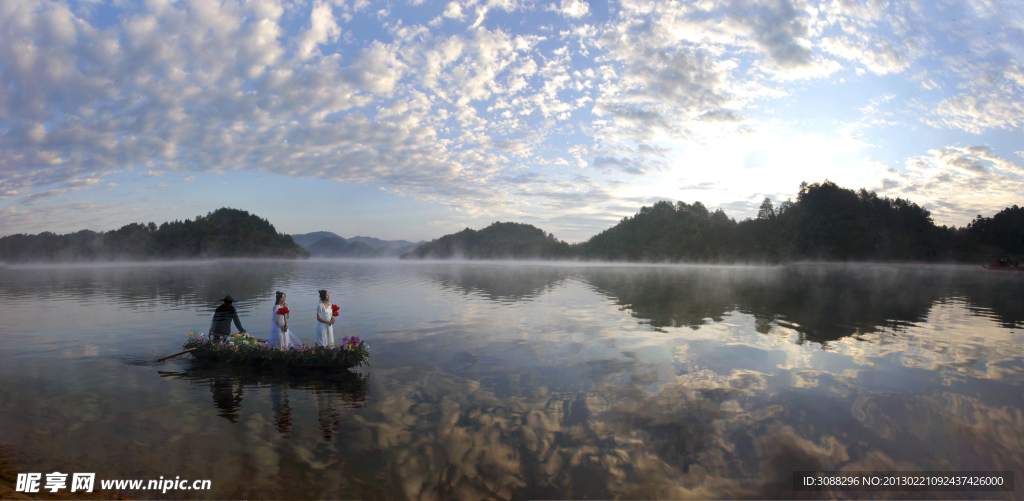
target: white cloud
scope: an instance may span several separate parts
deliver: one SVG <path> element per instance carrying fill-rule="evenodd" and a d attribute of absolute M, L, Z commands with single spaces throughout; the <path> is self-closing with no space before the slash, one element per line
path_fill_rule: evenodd
<path fill-rule="evenodd" d="M 387 95 L 391 95 L 407 68 L 406 64 L 399 60 L 394 47 L 388 46 L 379 42 L 374 42 L 371 46 L 358 52 L 352 65 L 346 68 L 342 73 L 345 77 L 357 87 L 376 93 Z"/>
<path fill-rule="evenodd" d="M 868 69 L 877 74 L 898 73 L 906 69 L 910 63 L 910 58 L 906 55 L 903 47 L 899 47 L 888 41 L 876 36 L 872 36 L 865 40 L 858 40 L 848 37 L 842 37 L 826 38 L 823 42 L 823 47 L 826 51 L 846 59 L 857 61 L 865 65 Z"/>
<path fill-rule="evenodd" d="M 691 186 L 719 182 L 706 192 L 721 200 L 787 188 L 752 188 L 733 193 L 718 178 L 681 182 L 674 156 L 688 156 L 694 165 L 719 165 L 736 177 L 747 162 L 779 166 L 791 151 L 799 167 L 753 177 L 768 184 L 824 178 L 816 152 L 835 170 L 865 168 L 869 174 L 827 174 L 835 180 L 896 189 L 907 181 L 878 171 L 879 167 L 863 150 L 871 133 L 907 131 L 923 113 L 926 123 L 961 133 L 983 134 L 994 129 L 1017 131 L 1024 125 L 1024 73 L 1011 36 L 997 33 L 968 47 L 992 55 L 988 64 L 943 53 L 945 43 L 960 44 L 963 30 L 928 22 L 919 4 L 865 0 L 711 0 L 695 2 L 623 0 L 602 20 L 585 0 L 549 0 L 535 4 L 511 0 L 459 0 L 437 5 L 420 4 L 427 26 L 410 22 L 402 3 L 241 1 L 205 2 L 148 2 L 100 19 L 88 9 L 69 9 L 58 1 L 6 2 L 1 5 L 0 78 L 8 91 L 0 97 L 0 197 L 33 197 L 26 202 L 54 200 L 54 189 L 88 189 L 116 168 L 150 176 L 244 169 L 384 186 L 389 192 L 459 208 L 465 215 L 613 202 L 660 185 Z M 836 82 L 881 79 L 929 89 L 911 102 L 905 92 L 858 115 L 863 102 L 840 103 L 844 113 L 817 133 L 822 149 L 787 120 L 785 106 L 800 107 L 805 92 L 827 93 Z M 1016 175 L 979 151 L 954 150 L 960 161 L 925 155 L 951 175 L 968 176 L 971 166 Z M 994 3 L 976 14 L 1013 32 L 1021 15 Z M 340 27 L 338 19 L 360 24 L 363 41 Z M 769 135 L 792 150 L 752 146 Z M 607 212 L 604 208 L 579 206 L 581 213 Z M 584 181 L 580 191 L 570 188 L 575 175 Z M 390 10 L 385 20 L 376 19 L 378 9 Z M 697 154 L 702 147 L 722 157 Z"/>
<path fill-rule="evenodd" d="M 472 8 L 475 13 L 476 17 L 470 28 L 476 28 L 482 26 L 488 12 L 495 9 L 499 9 L 507 12 L 511 12 L 520 8 L 520 4 L 518 0 L 454 0 L 447 3 L 442 16 L 448 18 L 464 22 L 467 18 L 467 11 Z"/>
<path fill-rule="evenodd" d="M 554 4 L 551 4 L 551 8 L 568 18 L 578 19 L 588 15 L 590 10 L 590 6 L 588 2 L 584 0 L 560 0 L 560 5 L 556 7 Z"/>
<path fill-rule="evenodd" d="M 914 4 L 884 2 L 880 0 L 861 2 L 846 0 L 835 0 L 823 8 L 823 13 L 831 25 L 837 28 L 835 36 L 822 37 L 821 44 L 823 50 L 842 58 L 860 63 L 876 74 L 900 73 L 905 70 L 919 57 L 926 53 L 924 48 L 933 41 L 927 31 L 920 27 L 929 23 Z"/>
<path fill-rule="evenodd" d="M 867 20 L 877 20 L 883 17 L 887 3 L 883 0 L 868 0 L 863 2 L 855 0 L 834 0 L 826 7 L 826 11 L 836 14 Z"/>
<path fill-rule="evenodd" d="M 464 20 L 465 16 L 462 10 L 461 4 L 457 1 L 450 1 L 447 5 L 443 15 L 445 17 L 458 20 Z"/>
<path fill-rule="evenodd" d="M 41 124 L 36 124 L 31 127 L 26 135 L 28 139 L 36 143 L 42 143 L 46 136 L 46 131 L 45 127 Z"/>
<path fill-rule="evenodd" d="M 1019 202 L 1019 195 L 1024 189 L 1022 179 L 1024 168 L 994 153 L 990 147 L 983 145 L 965 147 L 953 146 L 929 150 L 927 154 L 909 158 L 906 162 L 906 172 L 901 177 L 899 186 L 887 191 L 895 195 L 901 195 L 922 204 L 931 210 L 937 223 L 958 226 L 962 226 L 978 214 L 990 214 Z"/>
<path fill-rule="evenodd" d="M 336 21 L 331 5 L 322 0 L 318 0 L 310 15 L 310 25 L 300 38 L 298 43 L 297 56 L 300 60 L 308 60 L 314 56 L 318 45 L 335 42 L 341 34 L 341 30 Z"/>
<path fill-rule="evenodd" d="M 964 93 L 942 100 L 931 113 L 939 118 L 926 121 L 934 126 L 944 126 L 956 128 L 975 134 L 980 134 L 986 129 L 994 128 L 1005 129 L 1017 129 L 1024 125 L 1024 102 L 1012 94 L 1004 94 L 996 92 L 982 92 L 975 94 Z"/>

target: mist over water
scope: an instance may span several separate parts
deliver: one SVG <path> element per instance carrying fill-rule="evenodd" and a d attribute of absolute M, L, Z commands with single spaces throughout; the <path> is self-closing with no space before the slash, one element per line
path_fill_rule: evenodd
<path fill-rule="evenodd" d="M 775 267 L 632 266 L 523 263 L 253 260 L 95 267 L 0 267 L 0 301 L 5 304 L 0 346 L 0 442 L 24 452 L 20 471 L 96 472 L 98 478 L 210 478 L 213 492 L 176 491 L 174 497 L 469 499 L 484 498 L 794 498 L 819 496 L 790 490 L 793 470 L 1015 470 L 1019 483 L 1024 462 L 1024 307 L 1024 275 L 964 266 L 854 265 L 805 264 Z M 275 290 L 287 292 L 293 330 L 306 342 L 314 341 L 317 289 L 327 289 L 341 309 L 334 336 L 358 335 L 371 345 L 371 367 L 342 375 L 206 365 L 181 357 L 156 364 L 155 359 L 179 350 L 187 329 L 206 331 L 219 298 L 231 293 L 246 331 L 266 339 Z M 1017 493 L 875 493 L 874 498 L 1019 498 Z"/>

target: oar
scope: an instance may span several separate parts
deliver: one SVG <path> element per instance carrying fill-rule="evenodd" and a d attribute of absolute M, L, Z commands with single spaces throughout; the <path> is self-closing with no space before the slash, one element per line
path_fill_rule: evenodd
<path fill-rule="evenodd" d="M 157 360 L 158 362 L 184 354 L 196 349 L 197 348 L 193 348 L 186 350 L 164 357 Z"/>

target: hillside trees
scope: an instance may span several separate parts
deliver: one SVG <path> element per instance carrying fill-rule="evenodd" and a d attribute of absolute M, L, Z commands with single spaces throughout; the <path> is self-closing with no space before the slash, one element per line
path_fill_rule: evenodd
<path fill-rule="evenodd" d="M 50 261 L 135 260 L 240 257 L 307 258 L 310 254 L 293 242 L 290 236 L 278 233 L 268 221 L 245 211 L 222 208 L 191 220 L 166 222 L 158 226 L 154 223 L 132 223 L 108 232 L 95 232 L 87 230 L 65 235 L 58 235 L 48 232 L 35 235 L 16 235 L 0 238 L 0 260 L 9 262 Z"/>
<path fill-rule="evenodd" d="M 709 211 L 700 201 L 689 205 L 681 201 L 674 204 L 667 201 L 660 201 L 649 207 L 642 207 L 636 215 L 625 218 L 617 225 L 602 232 L 576 247 L 577 254 L 583 259 L 600 259 L 618 261 L 714 261 L 730 258 L 737 223 L 721 210 Z"/>
<path fill-rule="evenodd" d="M 508 222 L 497 222 L 479 231 L 467 228 L 461 231 L 423 244 L 402 256 L 403 259 L 422 259 L 426 258 L 439 259 L 453 258 L 476 259 L 565 259 L 571 257 L 572 251 L 567 243 L 557 240 L 554 235 L 528 224 Z"/>
<path fill-rule="evenodd" d="M 1011 254 L 1019 255 L 1024 254 L 1024 209 L 1014 205 L 1003 210 L 989 218 L 979 215 L 968 224 L 963 230 L 964 237 L 972 244 L 972 250 L 977 256 Z"/>
<path fill-rule="evenodd" d="M 776 207 L 768 197 L 761 202 L 756 218 L 735 222 L 720 210 L 710 213 L 700 201 L 692 203 L 659 201 L 575 247 L 578 256 L 584 259 L 639 261 L 744 262 L 779 262 L 799 260 L 924 260 L 934 261 L 971 259 L 977 254 L 976 245 L 964 238 L 964 230 L 936 226 L 928 210 L 906 199 L 879 197 L 874 191 L 845 189 L 827 180 L 821 183 L 802 184 L 796 201 L 786 200 Z M 1024 218 L 1024 210 L 1007 210 L 993 218 L 975 220 L 970 229 L 979 235 L 975 240 L 991 241 L 990 249 L 1024 246 L 1024 234 L 1014 234 L 1003 228 L 1022 228 L 1015 218 Z"/>

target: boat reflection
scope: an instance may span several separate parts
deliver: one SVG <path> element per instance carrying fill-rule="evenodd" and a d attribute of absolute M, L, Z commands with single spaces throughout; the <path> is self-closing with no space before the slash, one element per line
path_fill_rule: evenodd
<path fill-rule="evenodd" d="M 159 371 L 160 377 L 188 381 L 194 384 L 205 384 L 209 386 L 213 404 L 219 416 L 234 424 L 239 424 L 241 404 L 246 392 L 256 393 L 263 388 L 269 389 L 271 405 L 274 416 L 274 426 L 280 434 L 287 436 L 292 432 L 293 420 L 290 393 L 295 392 L 310 394 L 315 398 L 318 408 L 318 425 L 324 441 L 331 441 L 336 435 L 342 412 L 362 407 L 367 403 L 369 376 L 348 371 L 327 372 L 320 370 L 289 368 L 264 369 L 251 367 L 208 363 L 194 360 L 182 371 Z"/>

